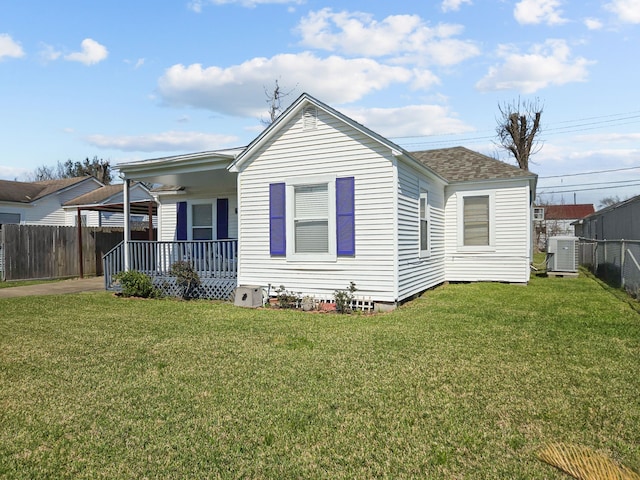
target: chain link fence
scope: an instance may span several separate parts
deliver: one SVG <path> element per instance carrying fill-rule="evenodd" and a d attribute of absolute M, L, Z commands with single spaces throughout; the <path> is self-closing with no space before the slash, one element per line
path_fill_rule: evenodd
<path fill-rule="evenodd" d="M 640 297 L 640 240 L 598 240 L 581 238 L 579 245 L 579 259 L 580 265 L 587 267 L 600 279 L 613 286 L 623 288 L 636 298 Z"/>

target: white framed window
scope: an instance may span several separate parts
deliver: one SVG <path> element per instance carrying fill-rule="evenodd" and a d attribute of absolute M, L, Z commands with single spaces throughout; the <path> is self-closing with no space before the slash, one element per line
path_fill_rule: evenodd
<path fill-rule="evenodd" d="M 214 220 L 213 213 L 213 205 L 210 203 L 195 203 L 191 205 L 191 228 L 192 240 L 213 240 L 213 225 Z"/>
<path fill-rule="evenodd" d="M 546 210 L 542 207 L 534 207 L 533 212 L 533 220 L 536 221 L 543 221 L 544 219 L 544 210 Z"/>
<path fill-rule="evenodd" d="M 287 224 L 286 234 L 287 238 L 286 247 L 288 260 L 320 261 L 336 260 L 336 223 L 335 176 L 318 176 L 320 177 L 300 178 L 286 180 Z"/>
<path fill-rule="evenodd" d="M 419 244 L 420 256 L 423 257 L 428 256 L 430 253 L 431 242 L 430 237 L 430 212 L 428 191 L 422 187 L 420 188 L 419 203 Z"/>
<path fill-rule="evenodd" d="M 484 250 L 492 248 L 495 244 L 494 237 L 495 226 L 494 209 L 494 205 L 495 201 L 493 192 L 488 193 L 484 192 L 468 192 L 460 196 L 458 215 L 459 220 L 458 231 L 458 246 L 467 249 Z"/>

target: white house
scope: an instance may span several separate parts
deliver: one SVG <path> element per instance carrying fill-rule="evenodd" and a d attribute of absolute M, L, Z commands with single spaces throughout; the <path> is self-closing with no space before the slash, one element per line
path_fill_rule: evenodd
<path fill-rule="evenodd" d="M 48 225 L 74 225 L 75 217 L 69 218 L 63 207 L 65 203 L 79 196 L 103 187 L 103 184 L 93 177 L 88 176 L 33 182 L 23 182 L 0 180 L 0 224 L 8 223 L 19 224 Z M 89 220 L 97 222 L 97 212 Z"/>
<path fill-rule="evenodd" d="M 23 182 L 0 180 L 0 224 L 71 226 L 77 225 L 79 208 L 81 210 L 79 218 L 84 226 L 113 226 L 122 227 L 124 219 L 122 211 L 123 197 L 123 184 L 105 185 L 92 176 L 79 177 L 31 182 Z M 145 185 L 138 183 L 130 187 L 130 203 L 148 204 L 154 200 Z M 148 216 L 139 214 L 131 220 L 147 221 Z M 120 205 L 120 208 L 106 208 L 107 205 Z"/>
<path fill-rule="evenodd" d="M 494 281 L 526 283 L 529 279 L 532 250 L 532 205 L 538 176 L 462 147 L 410 153 L 309 95 L 304 93 L 269 127 L 244 149 L 208 152 L 128 163 L 118 166 L 126 180 L 144 180 L 167 185 L 156 192 L 159 203 L 159 241 L 211 241 L 237 238 L 236 285 L 280 286 L 305 295 L 331 294 L 355 281 L 358 293 L 379 302 L 394 304 L 445 281 Z"/>

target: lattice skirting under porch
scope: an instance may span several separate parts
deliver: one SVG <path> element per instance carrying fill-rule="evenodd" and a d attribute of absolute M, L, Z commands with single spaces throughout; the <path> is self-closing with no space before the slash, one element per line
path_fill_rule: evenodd
<path fill-rule="evenodd" d="M 201 278 L 201 284 L 192 293 L 192 297 L 215 300 L 229 300 L 232 296 L 237 285 L 237 278 Z M 165 296 L 182 297 L 183 294 L 182 287 L 178 285 L 174 277 L 153 276 L 152 278 L 154 286 L 161 290 Z"/>

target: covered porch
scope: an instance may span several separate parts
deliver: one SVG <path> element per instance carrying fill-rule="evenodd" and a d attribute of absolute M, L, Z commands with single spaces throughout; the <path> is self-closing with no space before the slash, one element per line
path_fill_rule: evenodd
<path fill-rule="evenodd" d="M 180 288 L 171 272 L 171 267 L 174 263 L 183 261 L 191 264 L 200 278 L 200 284 L 197 295 L 202 298 L 215 299 L 228 299 L 237 285 L 237 240 L 209 241 L 147 241 L 131 240 L 127 242 L 122 242 L 103 256 L 105 285 L 108 290 L 116 290 L 117 286 L 114 277 L 117 273 L 125 271 L 125 252 L 127 252 L 130 264 L 128 270 L 136 270 L 149 276 L 156 287 L 169 296 L 181 296 Z"/>
<path fill-rule="evenodd" d="M 131 211 L 128 190 L 131 182 L 140 181 L 153 185 L 152 192 L 158 203 L 158 232 L 157 241 L 134 241 L 125 227 L 125 240 L 104 256 L 105 286 L 109 289 L 117 288 L 113 278 L 119 272 L 131 270 L 139 271 L 150 276 L 156 286 L 169 295 L 180 296 L 180 289 L 171 273 L 171 266 L 177 262 L 188 262 L 198 274 L 201 284 L 198 293 L 199 298 L 228 299 L 237 285 L 238 257 L 237 224 L 237 174 L 228 171 L 227 167 L 243 149 L 231 149 L 132 162 L 118 166 L 125 184 L 125 216 L 128 220 Z"/>

